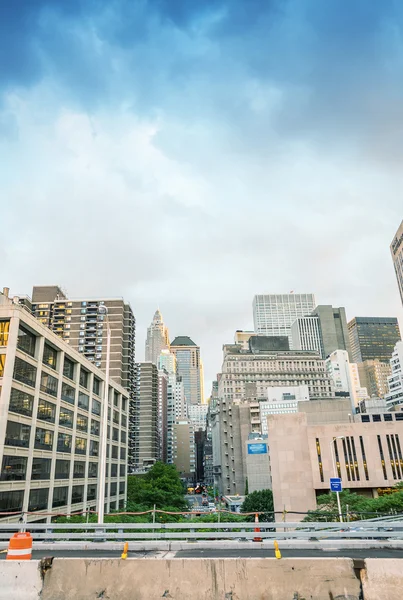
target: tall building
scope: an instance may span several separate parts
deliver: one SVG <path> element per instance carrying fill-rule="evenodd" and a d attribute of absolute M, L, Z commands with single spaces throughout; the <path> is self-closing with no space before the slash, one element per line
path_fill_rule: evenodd
<path fill-rule="evenodd" d="M 186 402 L 189 404 L 202 404 L 202 391 L 203 387 L 202 380 L 202 373 L 200 357 L 200 347 L 195 344 L 188 336 L 177 336 L 170 345 L 170 350 L 176 356 L 177 373 L 182 379 Z"/>
<path fill-rule="evenodd" d="M 399 327 L 397 318 L 393 317 L 354 317 L 348 324 L 349 333 L 352 352 L 353 362 L 357 363 L 361 363 L 367 360 L 379 360 L 383 362 L 389 363 L 391 357 L 396 343 L 401 340 Z"/>
<path fill-rule="evenodd" d="M 292 348 L 296 350 L 310 350 L 315 351 L 323 358 L 324 354 L 319 317 L 310 315 L 310 316 L 298 317 L 294 322 L 291 327 Z"/>
<path fill-rule="evenodd" d="M 168 372 L 164 369 L 158 371 L 158 430 L 159 452 L 159 459 L 166 463 L 167 457 L 167 422 L 168 400 L 168 395 L 169 377 Z"/>
<path fill-rule="evenodd" d="M 391 244 L 390 248 L 393 262 L 395 270 L 402 303 L 403 303 L 403 220 Z"/>
<path fill-rule="evenodd" d="M 403 342 L 398 342 L 395 347 L 390 363 L 391 370 L 391 374 L 388 379 L 388 392 L 385 398 L 388 406 L 391 407 L 403 404 Z"/>
<path fill-rule="evenodd" d="M 208 404 L 202 404 L 198 405 L 188 405 L 187 410 L 188 415 L 188 419 L 190 420 L 194 427 L 195 431 L 203 430 L 204 432 L 206 425 L 206 417 L 208 408 Z"/>
<path fill-rule="evenodd" d="M 291 349 L 292 346 L 291 325 L 299 317 L 310 315 L 315 306 L 315 299 L 313 294 L 291 294 L 281 294 L 255 295 L 253 302 L 253 307 L 254 329 L 256 333 L 268 336 L 288 336 Z"/>
<path fill-rule="evenodd" d="M 358 371 L 361 385 L 367 389 L 368 396 L 371 398 L 384 398 L 388 392 L 388 379 L 391 374 L 391 370 L 390 363 L 384 362 L 377 359 L 375 360 L 366 360 L 361 363 L 357 363 Z"/>
<path fill-rule="evenodd" d="M 276 387 L 271 387 L 267 389 L 268 395 L 268 400 L 259 402 L 260 420 L 260 430 L 263 435 L 267 435 L 268 431 L 267 424 L 267 416 L 271 414 L 286 414 L 298 412 L 298 403 L 310 401 L 309 395 L 308 386 L 304 385 L 286 387 L 282 386 Z"/>
<path fill-rule="evenodd" d="M 348 394 L 351 402 L 352 411 L 351 415 L 355 413 L 361 401 L 368 397 L 367 388 L 361 387 L 358 369 L 356 363 L 350 363 L 347 351 L 343 350 L 335 350 L 325 361 L 326 367 L 330 377 L 333 382 L 336 396 Z"/>
<path fill-rule="evenodd" d="M 176 421 L 173 427 L 173 439 L 174 443 L 173 458 L 173 462 L 176 466 L 180 474 L 181 478 L 190 482 L 194 481 L 196 467 L 194 429 L 193 426 L 187 419 L 181 419 Z"/>
<path fill-rule="evenodd" d="M 349 334 L 345 309 L 344 307 L 334 307 L 330 305 L 317 305 L 311 314 L 319 319 L 321 343 L 322 345 L 323 358 L 327 357 L 336 350 L 344 350 L 348 353 L 350 362 L 354 362 L 352 357 Z"/>
<path fill-rule="evenodd" d="M 129 435 L 131 439 L 135 434 L 134 411 L 133 407 L 136 383 L 135 364 L 135 318 L 130 305 L 121 298 L 106 298 L 94 299 L 86 298 L 75 300 L 68 299 L 59 286 L 34 286 L 32 294 L 32 313 L 42 323 L 48 327 L 91 362 L 98 368 L 106 370 L 107 329 L 109 324 L 111 332 L 110 357 L 110 378 L 128 390 L 130 397 L 130 412 Z"/>
<path fill-rule="evenodd" d="M 52 513 L 66 513 L 96 509 L 98 496 L 99 458 L 102 451 L 101 430 L 101 418 L 104 399 L 105 374 L 90 361 L 41 323 L 24 308 L 8 299 L 6 295 L 0 293 L 0 459 L 2 467 L 0 481 L 0 513 L 45 512 L 44 518 L 50 520 Z M 105 512 L 123 507 L 126 499 L 126 469 L 128 445 L 129 394 L 121 385 L 110 379 L 109 386 L 109 407 L 105 507 Z M 39 519 L 36 515 L 29 515 L 28 521 Z M 14 516 L 9 520 L 18 519 L 20 515 Z"/>
<path fill-rule="evenodd" d="M 157 366 L 150 362 L 136 363 L 136 388 L 131 417 L 133 425 L 134 433 L 130 441 L 130 446 L 129 466 L 131 471 L 149 469 L 160 457 L 160 449 L 158 431 L 159 387 L 158 372 Z"/>
<path fill-rule="evenodd" d="M 158 366 L 158 361 L 162 350 L 169 349 L 169 335 L 168 330 L 163 321 L 162 315 L 158 309 L 154 315 L 153 320 L 147 330 L 147 336 L 145 346 L 145 360 Z"/>

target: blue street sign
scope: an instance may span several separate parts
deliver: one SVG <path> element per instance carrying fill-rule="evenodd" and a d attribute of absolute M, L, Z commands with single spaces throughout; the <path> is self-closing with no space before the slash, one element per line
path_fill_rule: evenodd
<path fill-rule="evenodd" d="M 342 483 L 340 478 L 330 478 L 330 490 L 333 492 L 341 492 L 342 490 Z"/>
<path fill-rule="evenodd" d="M 249 443 L 248 446 L 248 454 L 267 454 L 267 444 L 265 443 Z"/>

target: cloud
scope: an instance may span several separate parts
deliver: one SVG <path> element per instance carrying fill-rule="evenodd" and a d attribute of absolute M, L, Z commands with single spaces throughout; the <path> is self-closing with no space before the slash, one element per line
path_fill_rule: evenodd
<path fill-rule="evenodd" d="M 1 186 L 3 233 L 3 283 L 18 293 L 29 292 L 33 284 L 63 283 L 71 296 L 122 295 L 132 302 L 138 321 L 137 345 L 141 359 L 146 328 L 158 304 L 173 335 L 190 335 L 201 347 L 208 381 L 221 367 L 221 344 L 231 340 L 234 330 L 252 326 L 252 300 L 254 293 L 298 291 L 316 293 L 318 302 L 346 306 L 349 317 L 359 314 L 397 314 L 399 299 L 388 247 L 402 217 L 403 178 L 401 168 L 402 85 L 400 75 L 403 58 L 400 5 L 390 2 L 319 2 L 208 1 L 201 3 L 162 0 L 64 1 L 40 1 L 2 4 L 0 54 L 6 57 L 0 77 L 0 160 L 3 167 Z"/>

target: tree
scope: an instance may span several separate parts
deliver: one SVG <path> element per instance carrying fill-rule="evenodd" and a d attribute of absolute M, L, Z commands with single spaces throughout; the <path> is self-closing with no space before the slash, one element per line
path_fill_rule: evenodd
<path fill-rule="evenodd" d="M 245 499 L 242 505 L 241 512 L 250 512 L 254 513 L 258 512 L 263 514 L 259 515 L 259 521 L 274 521 L 274 512 L 273 495 L 271 490 L 265 489 L 266 490 L 255 491 L 249 494 Z M 254 517 L 252 515 L 245 520 L 253 521 Z"/>
<path fill-rule="evenodd" d="M 246 476 L 245 487 L 245 494 L 243 495 L 247 496 L 249 494 L 248 479 Z"/>
<path fill-rule="evenodd" d="M 182 510 L 187 509 L 188 505 L 185 499 L 185 490 L 179 476 L 179 473 L 174 465 L 168 465 L 158 461 L 145 475 L 128 475 L 128 508 L 133 511 L 138 510 L 146 510 L 151 509 L 155 506 L 159 509 L 165 509 Z"/>

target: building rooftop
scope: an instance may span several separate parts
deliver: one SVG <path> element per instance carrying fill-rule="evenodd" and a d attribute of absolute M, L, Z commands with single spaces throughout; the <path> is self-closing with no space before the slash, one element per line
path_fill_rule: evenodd
<path fill-rule="evenodd" d="M 196 347 L 197 345 L 192 341 L 190 337 L 186 336 L 178 336 L 171 342 L 170 346 L 192 346 Z"/>

